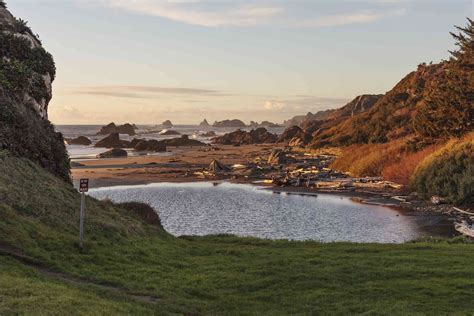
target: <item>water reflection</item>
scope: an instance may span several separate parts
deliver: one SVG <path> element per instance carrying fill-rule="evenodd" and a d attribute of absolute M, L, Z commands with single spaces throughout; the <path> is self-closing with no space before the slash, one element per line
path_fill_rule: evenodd
<path fill-rule="evenodd" d="M 165 229 L 175 236 L 188 235 L 232 234 L 272 239 L 315 240 L 326 242 L 344 241 L 357 242 L 398 243 L 414 239 L 420 236 L 421 232 L 413 217 L 401 215 L 398 211 L 386 207 L 360 204 L 352 202 L 350 198 L 332 195 L 304 196 L 283 193 L 279 194 L 250 185 L 211 182 L 209 183 L 197 183 L 175 184 L 168 183 L 134 186 L 104 188 L 92 190 L 91 195 L 100 199 L 110 199 L 117 202 L 134 201 L 148 203 L 158 211 Z"/>

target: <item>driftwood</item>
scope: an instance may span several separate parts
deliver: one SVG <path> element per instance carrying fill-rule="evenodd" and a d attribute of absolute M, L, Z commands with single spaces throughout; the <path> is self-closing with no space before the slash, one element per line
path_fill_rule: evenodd
<path fill-rule="evenodd" d="M 456 207 L 453 207 L 454 210 L 460 213 L 469 215 L 474 216 L 474 213 L 465 211 Z"/>

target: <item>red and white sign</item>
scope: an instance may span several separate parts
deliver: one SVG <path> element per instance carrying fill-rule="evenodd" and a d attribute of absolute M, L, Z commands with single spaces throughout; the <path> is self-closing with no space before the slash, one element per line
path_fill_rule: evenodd
<path fill-rule="evenodd" d="M 80 183 L 79 192 L 84 193 L 84 192 L 88 192 L 89 186 L 89 179 L 80 179 Z"/>

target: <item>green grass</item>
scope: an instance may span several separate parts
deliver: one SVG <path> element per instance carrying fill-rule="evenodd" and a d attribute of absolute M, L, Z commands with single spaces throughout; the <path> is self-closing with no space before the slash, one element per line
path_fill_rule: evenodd
<path fill-rule="evenodd" d="M 0 256 L 0 314 L 131 314 L 319 314 L 471 314 L 474 310 L 474 246 L 470 244 L 439 242 L 423 242 L 398 245 L 358 244 L 274 241 L 224 236 L 174 238 L 161 229 L 144 223 L 138 216 L 111 204 L 88 199 L 86 247 L 82 253 L 77 246 L 79 196 L 74 190 L 28 161 L 15 158 L 2 157 L 0 163 L 0 241 L 20 248 L 25 254 L 41 262 L 50 269 L 83 281 L 73 282 L 55 278 L 8 256 Z M 158 302 L 144 302 L 131 296 L 157 296 Z"/>

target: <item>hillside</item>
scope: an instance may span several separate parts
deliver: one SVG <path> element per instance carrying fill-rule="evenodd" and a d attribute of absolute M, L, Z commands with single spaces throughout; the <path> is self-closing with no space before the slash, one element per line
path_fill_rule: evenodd
<path fill-rule="evenodd" d="M 342 146 L 360 143 L 384 143 L 403 138 L 414 144 L 432 143 L 438 139 L 449 137 L 458 137 L 474 130 L 474 77 L 472 73 L 474 66 L 473 52 L 474 48 L 474 26 L 472 21 L 468 19 L 468 27 L 460 28 L 461 34 L 453 34 L 459 50 L 452 53 L 452 58 L 439 64 L 421 65 L 414 71 L 401 80 L 394 88 L 379 98 L 370 108 L 355 115 L 345 116 L 343 121 L 330 117 L 313 136 L 312 147 L 329 146 Z"/>
<path fill-rule="evenodd" d="M 474 274 L 472 245 L 445 243 L 411 243 L 400 245 L 388 245 L 274 241 L 221 236 L 174 238 L 157 226 L 145 223 L 140 216 L 119 206 L 87 198 L 85 251 L 81 251 L 77 246 L 80 196 L 73 188 L 28 160 L 2 154 L 0 158 L 0 278 L 0 314 L 49 314 L 54 311 L 69 314 L 213 314 L 220 313 L 243 314 L 293 314 L 297 313 L 350 314 L 370 311 L 376 314 L 439 313 L 468 312 L 474 309 L 474 303 L 470 298 Z"/>
<path fill-rule="evenodd" d="M 52 56 L 45 51 L 38 39 L 23 20 L 14 18 L 6 8 L 4 3 L 0 0 L 0 149 L 5 149 L 15 155 L 32 159 L 48 170 L 69 182 L 69 161 L 62 136 L 54 131 L 53 127 L 48 120 L 48 105 L 52 95 L 52 82 L 55 77 L 56 70 Z"/>

